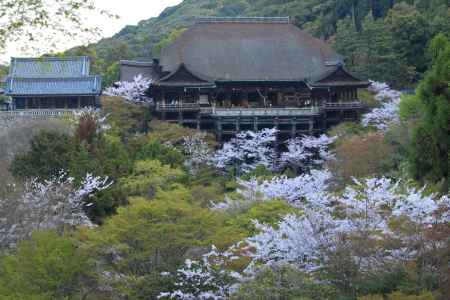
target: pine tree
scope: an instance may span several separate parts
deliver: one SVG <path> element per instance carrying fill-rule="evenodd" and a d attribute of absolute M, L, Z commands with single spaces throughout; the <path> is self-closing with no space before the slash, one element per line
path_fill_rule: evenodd
<path fill-rule="evenodd" d="M 410 160 L 412 173 L 415 178 L 419 180 L 429 180 L 433 182 L 442 182 L 442 187 L 443 191 L 448 191 L 449 187 L 449 153 L 450 131 L 450 89 L 448 84 L 450 81 L 450 42 L 443 34 L 439 34 L 432 40 L 429 51 L 432 61 L 432 67 L 428 72 L 426 76 L 419 86 L 418 91 L 418 96 L 423 104 L 423 118 L 419 123 L 414 133 L 411 147 Z"/>

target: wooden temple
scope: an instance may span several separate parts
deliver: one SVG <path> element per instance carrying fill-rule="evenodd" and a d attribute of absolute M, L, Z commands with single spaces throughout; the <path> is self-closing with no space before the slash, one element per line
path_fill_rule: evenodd
<path fill-rule="evenodd" d="M 160 119 L 215 133 L 219 141 L 230 137 L 242 130 L 258 130 L 268 127 L 279 128 L 281 137 L 291 137 L 303 134 L 314 134 L 319 133 L 343 121 L 357 121 L 364 105 L 358 100 L 358 89 L 367 87 L 369 82 L 358 79 L 346 70 L 343 63 L 343 58 L 322 41 L 303 32 L 291 23 L 288 18 L 198 18 L 195 24 L 183 33 L 177 40 L 162 51 L 160 59 L 150 63 L 121 61 L 121 80 L 127 80 L 138 74 L 145 74 L 153 80 L 149 92 L 155 101 L 154 112 Z"/>
<path fill-rule="evenodd" d="M 43 110 L 66 109 L 77 109 L 85 107 L 93 107 L 98 106 L 98 99 L 101 93 L 101 76 L 90 75 L 90 59 L 86 57 L 44 57 L 42 58 L 12 58 L 10 68 L 9 74 L 6 79 L 4 94 L 12 99 L 11 108 L 14 110 Z"/>

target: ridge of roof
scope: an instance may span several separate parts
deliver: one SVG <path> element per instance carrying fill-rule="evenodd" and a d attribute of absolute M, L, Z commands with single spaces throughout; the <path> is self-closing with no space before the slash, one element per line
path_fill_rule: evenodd
<path fill-rule="evenodd" d="M 144 61 L 126 60 L 120 60 L 120 64 L 123 65 L 135 66 L 150 67 L 154 65 L 154 63 L 149 61 Z"/>
<path fill-rule="evenodd" d="M 90 60 L 90 57 L 88 56 L 71 56 L 69 57 L 11 57 L 12 60 L 21 61 L 64 61 L 62 60 L 68 61 L 73 60 L 71 61 L 85 59 Z"/>
<path fill-rule="evenodd" d="M 285 17 L 215 17 L 199 16 L 194 18 L 195 23 L 277 23 L 286 24 L 291 23 L 289 16 Z"/>

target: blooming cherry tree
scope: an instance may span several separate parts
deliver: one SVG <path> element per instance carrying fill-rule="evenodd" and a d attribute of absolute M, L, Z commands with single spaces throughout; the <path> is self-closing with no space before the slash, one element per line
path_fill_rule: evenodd
<path fill-rule="evenodd" d="M 130 102 L 137 104 L 142 104 L 151 103 L 151 98 L 146 96 L 146 92 L 150 86 L 152 80 L 144 77 L 140 74 L 134 77 L 133 81 L 129 82 L 124 81 L 115 83 L 115 86 L 107 88 L 103 93 L 110 96 L 116 96 L 121 97 L 125 99 Z"/>
<path fill-rule="evenodd" d="M 399 121 L 399 117 L 398 113 L 401 100 L 401 92 L 391 89 L 387 84 L 378 82 L 371 81 L 371 85 L 368 89 L 374 93 L 375 93 L 375 99 L 381 103 L 381 107 L 373 109 L 372 111 L 364 115 L 362 119 L 362 123 L 365 127 L 369 126 L 373 126 L 380 130 L 384 131 L 388 129 L 389 125 Z"/>
<path fill-rule="evenodd" d="M 285 167 L 294 168 L 298 173 L 320 165 L 326 161 L 334 158 L 334 155 L 328 150 L 330 145 L 336 140 L 336 137 L 329 137 L 326 135 L 322 135 L 318 137 L 310 136 L 304 136 L 297 138 L 291 139 L 287 141 L 287 147 L 288 151 L 281 153 L 281 165 Z"/>
<path fill-rule="evenodd" d="M 259 166 L 263 166 L 272 169 L 274 166 L 276 154 L 273 144 L 275 144 L 277 131 L 274 127 L 273 129 L 266 129 L 256 132 L 248 131 L 239 133 L 231 141 L 224 144 L 222 148 L 216 152 L 213 158 L 213 164 L 219 169 L 225 170 L 234 169 L 239 173 L 240 171 L 247 173 Z"/>
<path fill-rule="evenodd" d="M 25 193 L 17 199 L 0 199 L 0 247 L 7 247 L 11 248 L 15 247 L 18 241 L 28 238 L 34 230 L 60 229 L 66 225 L 71 226 L 76 226 L 80 225 L 89 226 L 94 226 L 86 214 L 84 208 L 93 205 L 84 201 L 86 197 L 97 191 L 103 190 L 107 188 L 111 185 L 106 178 L 96 177 L 89 174 L 86 176 L 79 187 L 75 186 L 73 178 L 67 177 L 66 173 L 61 173 L 59 176 L 41 183 L 36 180 L 27 183 Z"/>
<path fill-rule="evenodd" d="M 176 274 L 164 273 L 161 275 L 174 277 L 175 281 L 176 290 L 168 292 L 164 292 L 159 295 L 158 299 L 200 300 L 222 300 L 229 299 L 229 297 L 237 288 L 242 276 L 238 273 L 226 270 L 225 263 L 236 258 L 231 251 L 220 252 L 212 245 L 212 251 L 202 256 L 201 261 L 193 261 L 189 259 L 185 261 L 185 265 L 181 268 L 177 270 Z"/>
<path fill-rule="evenodd" d="M 211 164 L 212 160 L 212 153 L 208 145 L 205 141 L 206 133 L 196 133 L 195 135 L 184 137 L 183 142 L 183 146 L 184 152 L 188 159 L 185 162 L 186 167 L 192 172 L 196 173 L 195 172 L 198 168 L 202 166 Z"/>

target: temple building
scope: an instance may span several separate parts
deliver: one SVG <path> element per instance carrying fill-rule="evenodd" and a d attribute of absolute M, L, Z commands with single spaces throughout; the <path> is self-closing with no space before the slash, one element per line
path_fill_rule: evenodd
<path fill-rule="evenodd" d="M 13 110 L 56 109 L 76 109 L 86 107 L 93 107 L 98 105 L 98 99 L 101 93 L 101 76 L 90 75 L 90 60 L 88 57 L 46 58 L 12 58 L 10 68 L 9 74 L 6 79 L 6 84 L 4 93 L 12 99 L 11 105 Z"/>
<path fill-rule="evenodd" d="M 128 81 L 139 73 L 153 80 L 149 90 L 155 102 L 154 112 L 161 119 L 204 130 L 214 132 L 220 140 L 228 138 L 240 130 L 258 130 L 268 127 L 277 127 L 281 136 L 290 137 L 302 134 L 312 134 L 319 133 L 343 121 L 357 120 L 364 107 L 358 99 L 358 89 L 367 87 L 369 82 L 356 78 L 346 70 L 341 56 L 334 51 L 324 42 L 305 33 L 291 23 L 289 18 L 197 18 L 194 25 L 187 29 L 174 43 L 163 49 L 160 58 L 150 62 L 121 61 L 121 80 Z"/>

